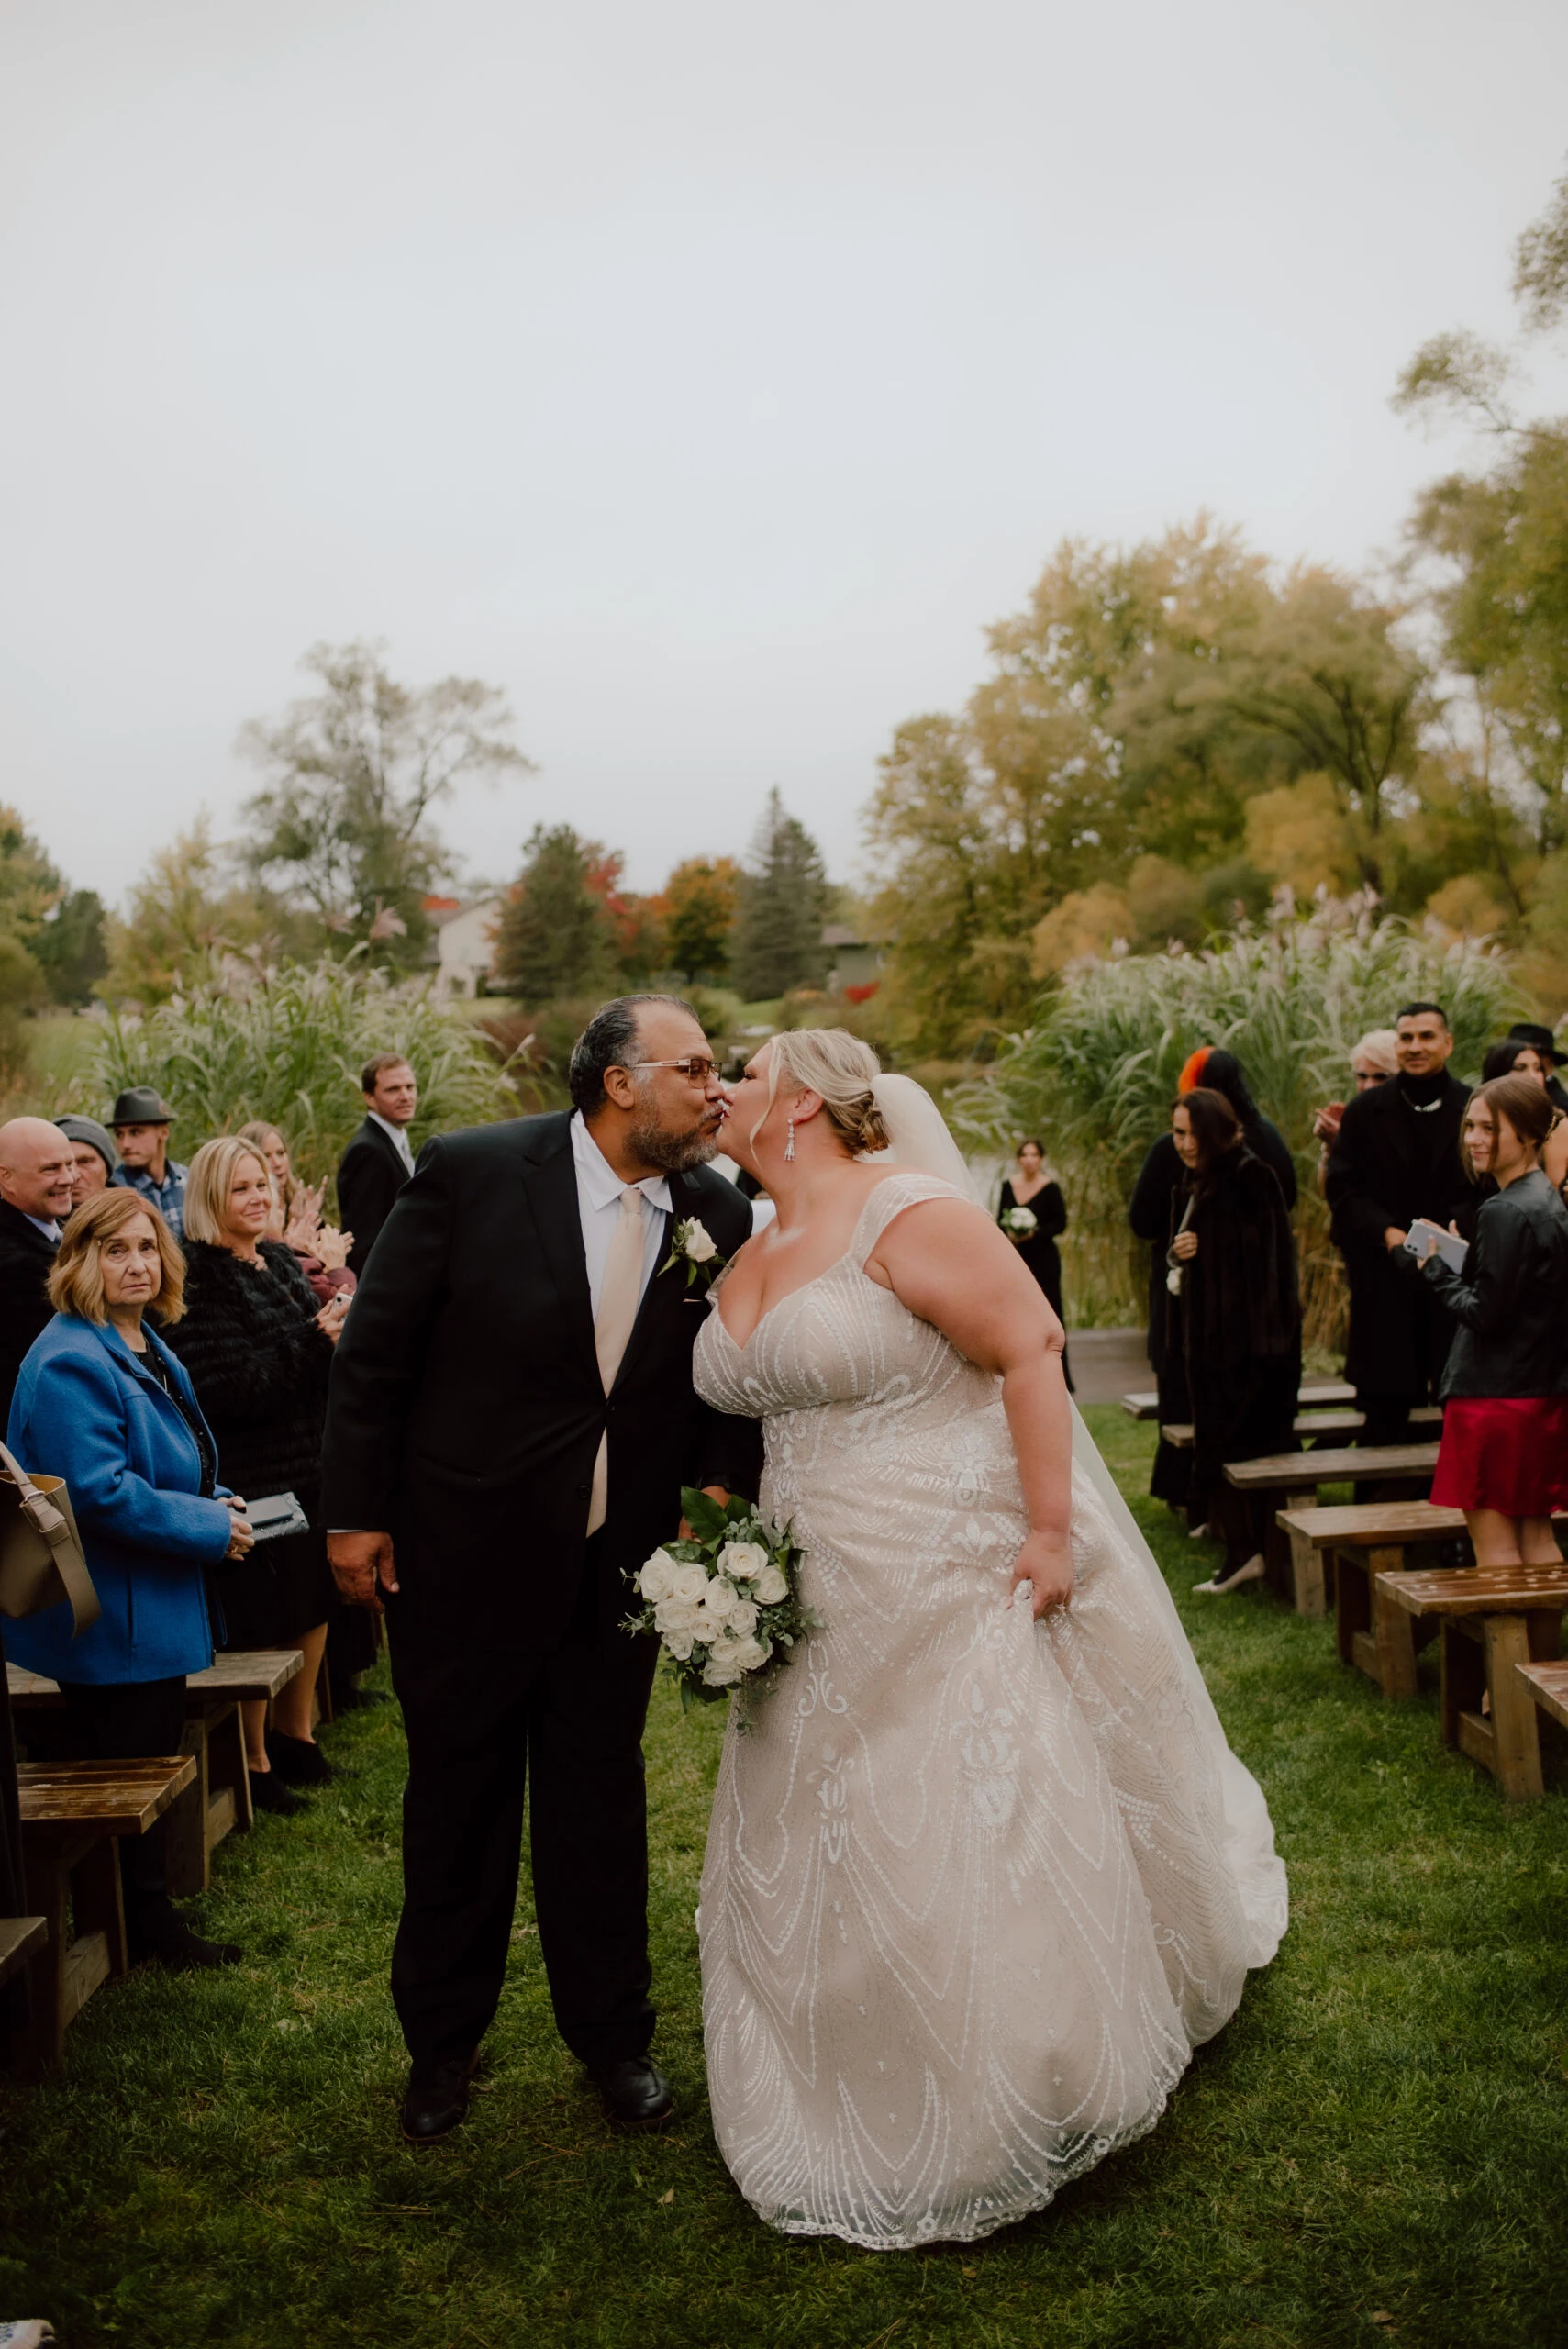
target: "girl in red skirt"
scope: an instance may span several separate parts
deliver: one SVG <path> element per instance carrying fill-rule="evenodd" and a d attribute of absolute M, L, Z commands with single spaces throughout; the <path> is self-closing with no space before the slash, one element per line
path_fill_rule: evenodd
<path fill-rule="evenodd" d="M 1538 1162 L 1556 1112 L 1541 1087 L 1509 1074 L 1479 1087 L 1467 1105 L 1461 1153 L 1472 1181 L 1492 1175 L 1498 1188 L 1478 1209 L 1474 1237 L 1461 1270 L 1451 1270 L 1434 1253 L 1427 1254 L 1418 1275 L 1435 1289 L 1458 1324 L 1443 1377 L 1444 1422 L 1432 1502 L 1464 1510 L 1478 1565 L 1562 1563 L 1551 1517 L 1568 1508 L 1568 1208 Z"/>

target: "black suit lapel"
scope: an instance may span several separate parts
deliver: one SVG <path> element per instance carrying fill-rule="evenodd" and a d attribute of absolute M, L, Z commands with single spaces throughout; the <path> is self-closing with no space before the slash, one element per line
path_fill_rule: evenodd
<path fill-rule="evenodd" d="M 569 1121 L 562 1118 L 559 1144 L 532 1164 L 526 1177 L 525 1197 L 536 1225 L 542 1254 L 559 1295 L 572 1343 L 591 1370 L 596 1384 L 599 1375 L 594 1336 L 592 1308 L 583 1241 L 574 1159 L 571 1146 Z"/>

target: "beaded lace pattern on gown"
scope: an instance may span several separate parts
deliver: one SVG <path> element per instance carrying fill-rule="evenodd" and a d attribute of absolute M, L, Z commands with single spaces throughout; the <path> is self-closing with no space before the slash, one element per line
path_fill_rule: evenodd
<path fill-rule="evenodd" d="M 1285 1926 L 1285 1883 L 1261 1794 L 1227 1749 L 1167 1596 L 1080 1464 L 1073 1472 L 1073 1601 L 1040 1620 L 1006 1598 L 1027 1520 L 999 1386 L 862 1270 L 867 1253 L 895 1214 L 955 1188 L 925 1174 L 894 1174 L 871 1194 L 845 1258 L 769 1311 L 743 1347 L 710 1311 L 694 1357 L 697 1390 L 716 1408 L 765 1420 L 762 1508 L 805 1544 L 804 1591 L 825 1622 L 765 1693 L 731 1706 L 703 1874 L 699 1920 L 709 2094 L 717 2143 L 742 2194 L 774 2228 L 884 2248 L 981 2237 L 1048 2204 L 1063 2183 L 1151 2128 L 1191 2055 L 1236 2009 L 1248 1967 L 1268 1962 Z"/>

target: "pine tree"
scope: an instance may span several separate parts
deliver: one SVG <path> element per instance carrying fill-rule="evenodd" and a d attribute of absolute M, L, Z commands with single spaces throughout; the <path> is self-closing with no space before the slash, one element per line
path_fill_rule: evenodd
<path fill-rule="evenodd" d="M 821 934 L 828 902 L 828 887 L 822 852 L 801 823 L 785 812 L 779 789 L 773 786 L 753 841 L 749 865 L 742 877 L 730 959 L 735 988 L 747 1000 L 771 999 L 797 987 L 820 985 L 826 967 Z"/>
<path fill-rule="evenodd" d="M 524 870 L 513 889 L 497 930 L 495 985 L 531 1005 L 611 989 L 618 977 L 614 930 L 603 896 L 591 884 L 603 874 L 606 852 L 599 844 L 582 841 L 571 826 L 544 827 L 537 825 L 526 846 Z"/>

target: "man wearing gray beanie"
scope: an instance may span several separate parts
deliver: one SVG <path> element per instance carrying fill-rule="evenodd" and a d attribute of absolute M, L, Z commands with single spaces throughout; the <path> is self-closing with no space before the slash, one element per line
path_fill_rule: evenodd
<path fill-rule="evenodd" d="M 61 1116 L 53 1121 L 71 1141 L 73 1168 L 71 1206 L 73 1210 L 106 1188 L 119 1159 L 112 1138 L 106 1128 L 89 1117 L 72 1113 Z"/>

